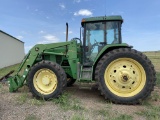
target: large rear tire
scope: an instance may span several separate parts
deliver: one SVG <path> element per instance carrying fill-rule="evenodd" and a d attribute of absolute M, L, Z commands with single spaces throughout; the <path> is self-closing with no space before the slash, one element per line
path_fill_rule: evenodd
<path fill-rule="evenodd" d="M 99 90 L 101 91 L 101 94 L 105 96 L 105 98 L 115 103 L 126 104 L 136 104 L 140 102 L 150 95 L 154 88 L 155 83 L 156 79 L 155 72 L 154 68 L 151 62 L 145 55 L 140 52 L 137 51 L 130 48 L 120 48 L 111 51 L 105 54 L 99 61 L 96 68 L 95 73 L 95 78 L 98 82 L 99 86 Z"/>
<path fill-rule="evenodd" d="M 46 100 L 53 98 L 55 98 L 59 97 L 62 93 L 67 84 L 67 81 L 65 72 L 62 68 L 61 66 L 56 63 L 48 61 L 43 61 L 34 65 L 31 69 L 28 76 L 28 86 L 32 94 L 37 98 L 42 98 Z"/>

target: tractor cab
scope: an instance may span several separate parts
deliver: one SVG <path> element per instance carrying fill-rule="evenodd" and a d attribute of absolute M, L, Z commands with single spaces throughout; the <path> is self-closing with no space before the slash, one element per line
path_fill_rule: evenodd
<path fill-rule="evenodd" d="M 121 39 L 121 25 L 123 21 L 122 17 L 120 16 L 102 16 L 104 17 L 99 17 L 83 18 L 81 23 L 83 28 L 83 64 L 85 65 L 92 66 L 95 59 L 98 54 L 102 49 L 105 45 L 116 44 L 121 44 L 122 40 Z"/>

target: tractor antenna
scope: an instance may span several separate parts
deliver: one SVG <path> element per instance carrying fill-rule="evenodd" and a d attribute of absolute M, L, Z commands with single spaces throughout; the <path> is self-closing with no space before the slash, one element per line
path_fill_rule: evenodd
<path fill-rule="evenodd" d="M 106 17 L 107 9 L 106 8 L 107 0 L 105 0 L 105 9 L 104 13 L 105 11 L 105 15 Z"/>

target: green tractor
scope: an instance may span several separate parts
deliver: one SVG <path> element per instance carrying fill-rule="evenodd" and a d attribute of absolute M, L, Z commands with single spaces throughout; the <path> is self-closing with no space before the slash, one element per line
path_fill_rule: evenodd
<path fill-rule="evenodd" d="M 37 99 L 42 97 L 46 100 L 59 97 L 62 93 L 66 86 L 71 86 L 75 81 L 80 82 L 94 82 L 98 84 L 98 89 L 105 98 L 115 103 L 126 104 L 136 104 L 148 97 L 154 89 L 156 79 L 154 67 L 149 59 L 142 53 L 136 50 L 132 49 L 132 47 L 125 43 L 122 43 L 121 31 L 121 27 L 123 20 L 121 16 L 104 16 L 100 17 L 94 17 L 86 18 L 82 19 L 81 25 L 82 25 L 81 33 L 83 37 L 78 38 L 74 38 L 68 42 L 68 23 L 66 29 L 66 42 L 55 43 L 47 44 L 38 44 L 33 47 L 25 57 L 20 66 L 15 76 L 8 78 L 9 88 L 10 92 L 16 91 L 17 89 L 21 87 L 25 84 L 29 87 L 30 91 Z"/>

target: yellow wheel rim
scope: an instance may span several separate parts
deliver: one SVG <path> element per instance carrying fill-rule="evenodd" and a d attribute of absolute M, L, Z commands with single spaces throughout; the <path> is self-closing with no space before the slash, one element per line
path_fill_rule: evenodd
<path fill-rule="evenodd" d="M 130 58 L 120 58 L 111 62 L 107 67 L 105 71 L 104 77 L 106 86 L 107 86 L 110 91 L 114 94 L 121 97 L 131 97 L 138 94 L 144 87 L 146 82 L 146 74 L 144 70 L 144 69 L 141 64 L 134 60 Z"/>
<path fill-rule="evenodd" d="M 53 93 L 57 87 L 57 78 L 54 72 L 50 70 L 45 68 L 46 69 L 41 69 L 36 72 L 33 79 L 33 83 L 36 90 L 40 93 L 46 95 Z"/>

